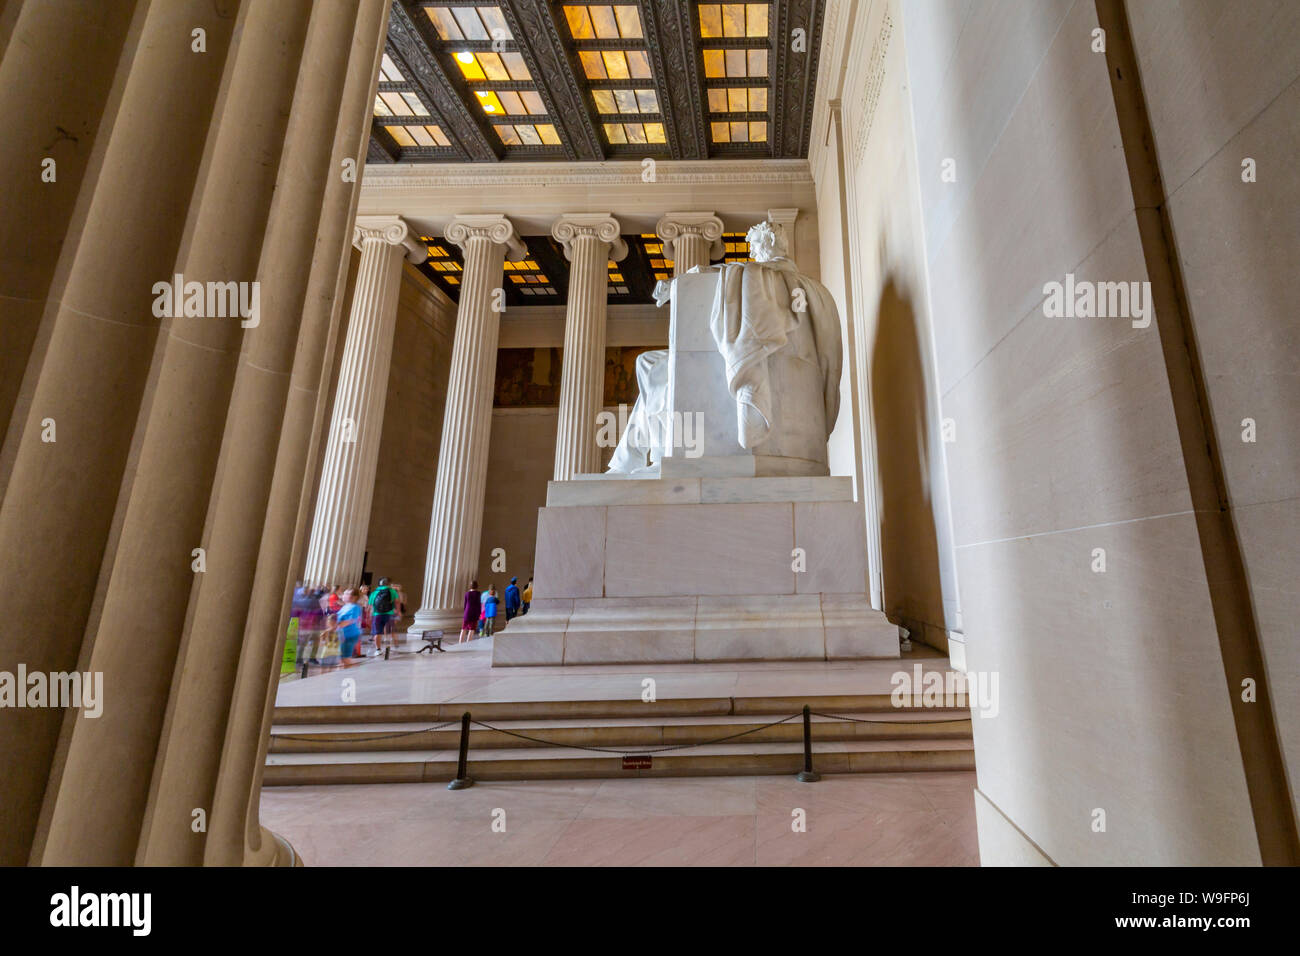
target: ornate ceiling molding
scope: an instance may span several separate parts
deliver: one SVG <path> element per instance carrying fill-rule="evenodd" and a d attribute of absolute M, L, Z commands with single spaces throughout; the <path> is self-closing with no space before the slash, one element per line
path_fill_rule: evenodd
<path fill-rule="evenodd" d="M 368 191 L 515 186 L 577 185 L 584 186 L 645 184 L 644 167 L 640 161 L 607 161 L 581 164 L 532 162 L 524 164 L 397 164 L 366 167 L 363 176 L 363 188 Z M 654 182 L 662 184 L 812 184 L 812 178 L 807 159 L 745 159 L 741 160 L 661 160 L 656 164 Z"/>
<path fill-rule="evenodd" d="M 786 157 L 806 155 L 812 119 L 809 92 L 815 89 L 823 19 L 823 0 L 790 0 L 777 6 L 778 16 L 773 38 L 776 66 L 774 71 L 773 116 L 780 120 L 771 124 L 773 155 Z M 801 50 L 794 50 L 794 32 L 797 28 L 804 31 Z"/>
<path fill-rule="evenodd" d="M 676 159 L 702 159 L 708 156 L 708 138 L 705 123 L 705 106 L 695 39 L 698 28 L 692 14 L 695 5 L 661 2 L 657 0 L 639 0 L 640 13 L 672 157 Z"/>
<path fill-rule="evenodd" d="M 444 131 L 468 160 L 489 161 L 500 159 L 504 152 L 502 144 L 492 142 L 496 137 L 490 134 L 489 124 L 472 114 L 425 39 L 420 25 L 406 5 L 406 0 L 393 0 L 388 25 L 388 44 L 390 53 L 404 72 L 417 86 L 424 102 L 435 111 Z"/>
<path fill-rule="evenodd" d="M 562 130 L 562 144 L 572 160 L 601 161 L 605 155 L 595 121 L 577 79 L 577 66 L 567 51 L 553 15 L 553 8 L 544 0 L 502 0 L 501 7 L 516 43 L 533 77 L 538 78 L 536 86 L 553 120 Z M 541 78 L 549 78 L 559 82 L 544 83 Z"/>
<path fill-rule="evenodd" d="M 391 137 L 382 128 L 375 125 L 368 140 L 367 159 L 367 164 L 377 163 L 390 164 L 396 162 L 397 152 L 386 143 L 391 142 Z"/>

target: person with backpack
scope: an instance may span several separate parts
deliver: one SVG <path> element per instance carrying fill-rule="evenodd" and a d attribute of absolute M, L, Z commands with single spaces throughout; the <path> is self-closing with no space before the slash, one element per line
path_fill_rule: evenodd
<path fill-rule="evenodd" d="M 389 584 L 389 579 L 384 577 L 379 580 L 379 585 L 370 596 L 370 604 L 372 615 L 372 630 L 375 640 L 377 655 L 383 651 L 383 635 L 390 635 L 390 645 L 392 644 L 391 637 L 396 618 L 398 594 Z"/>

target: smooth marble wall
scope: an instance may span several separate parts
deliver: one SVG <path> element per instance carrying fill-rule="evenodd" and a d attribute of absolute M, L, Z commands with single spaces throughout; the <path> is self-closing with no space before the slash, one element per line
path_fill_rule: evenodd
<path fill-rule="evenodd" d="M 533 575 L 538 509 L 546 505 L 547 485 L 553 474 L 558 414 L 556 407 L 496 408 L 493 412 L 478 575 L 481 584 L 495 583 L 500 594 L 511 576 L 518 576 L 521 590 L 529 577 Z M 492 571 L 492 553 L 497 547 L 505 550 L 505 571 Z"/>
<path fill-rule="evenodd" d="M 1078 280 L 1145 281 L 1146 266 L 1106 61 L 1091 49 L 1097 9 L 1091 0 L 1051 0 L 1039 4 L 902 0 L 901 9 L 915 135 L 921 218 L 941 412 L 955 423 L 956 439 L 946 449 L 968 668 L 1000 675 L 1000 716 L 974 721 L 984 863 L 1027 862 L 1007 833 L 1059 864 L 1255 864 L 1260 858 L 1157 323 L 1136 329 L 1128 318 L 1047 318 L 1043 286 L 1073 272 Z M 1266 3 L 1239 17 L 1217 3 L 1128 3 L 1216 418 L 1236 505 L 1272 509 L 1270 530 L 1295 512 L 1296 378 L 1285 357 L 1296 355 L 1294 319 L 1288 328 L 1275 304 L 1295 295 L 1295 277 L 1261 252 L 1295 247 L 1295 222 L 1265 209 L 1294 207 L 1296 173 L 1281 157 L 1295 153 L 1294 86 L 1297 40 L 1293 14 Z M 1295 580 L 1295 548 L 1277 548 L 1285 533 L 1263 535 L 1254 549 L 1250 521 L 1238 518 L 1257 599 L 1265 632 L 1294 619 L 1295 597 L 1259 584 Z M 1239 199 L 1238 152 L 1268 158 L 1277 192 Z M 1269 444 L 1243 445 L 1238 436 L 1244 405 L 1274 424 Z M 1268 664 L 1274 684 L 1296 678 L 1294 647 L 1278 640 Z M 1255 142 L 1223 151 L 1242 128 L 1258 132 Z M 1223 217 L 1253 223 L 1251 233 L 1224 231 Z M 946 159 L 955 161 L 955 182 L 939 176 Z M 1092 828 L 1098 809 L 1106 812 L 1105 832 Z"/>
<path fill-rule="evenodd" d="M 1206 386 L 1214 429 L 1221 453 L 1229 500 L 1247 571 L 1294 807 L 1300 815 L 1300 650 L 1295 621 L 1300 617 L 1300 401 L 1300 272 L 1295 265 L 1300 252 L 1300 172 L 1295 164 L 1300 138 L 1300 6 L 1287 0 L 1227 5 L 1209 0 L 1149 0 L 1129 5 L 1130 22 Z M 1256 441 L 1243 441 L 1243 420 L 1255 420 Z M 1242 163 L 1254 159 L 1256 182 L 1244 182 Z"/>
<path fill-rule="evenodd" d="M 891 619 L 910 628 L 915 638 L 960 657 L 950 646 L 962 641 L 962 615 L 948 501 L 943 420 L 929 310 L 923 228 L 918 215 L 917 171 L 905 77 L 903 16 L 897 2 L 842 3 L 846 67 L 842 93 L 845 184 L 841 194 L 834 128 L 818 171 L 819 222 L 822 226 L 822 255 L 832 280 L 828 285 L 842 310 L 846 308 L 845 278 L 852 282 L 853 322 L 845 326 L 845 400 L 830 442 L 834 473 L 853 473 L 845 457 L 856 456 L 862 473 L 857 490 L 868 521 L 867 497 L 875 498 L 878 542 L 882 608 Z M 849 203 L 847 265 L 839 202 Z"/>

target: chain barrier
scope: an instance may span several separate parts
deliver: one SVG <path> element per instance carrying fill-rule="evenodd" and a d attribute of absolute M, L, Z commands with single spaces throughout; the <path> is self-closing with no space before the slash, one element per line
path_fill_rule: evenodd
<path fill-rule="evenodd" d="M 861 718 L 857 718 L 811 711 L 812 716 L 850 722 L 874 724 L 926 724 L 951 723 L 956 721 L 969 720 L 969 715 L 931 720 L 908 720 L 904 721 Z"/>
<path fill-rule="evenodd" d="M 280 734 L 271 733 L 271 739 L 332 743 L 361 743 L 405 737 L 443 729 L 459 724 L 461 720 L 457 719 L 430 727 L 409 731 L 398 732 L 361 738 L 350 737 L 344 740 L 322 740 L 322 734 L 308 735 Z"/>
<path fill-rule="evenodd" d="M 778 720 L 734 734 L 706 741 L 656 747 L 649 745 L 641 749 L 633 750 L 559 743 L 505 729 L 477 720 L 471 721 L 479 727 L 546 746 L 620 755 L 638 755 L 662 753 L 722 743 L 783 724 L 800 717 L 802 711 Z M 364 743 L 406 737 L 444 729 L 459 724 L 460 720 L 453 720 L 426 728 L 365 737 L 349 737 L 344 740 L 322 741 L 322 735 L 270 734 L 272 739 L 295 741 L 332 743 Z M 841 721 L 872 724 L 926 724 L 949 723 L 970 719 L 962 716 L 930 720 L 913 720 L 901 721 L 851 717 L 820 712 L 811 712 L 812 716 Z"/>
<path fill-rule="evenodd" d="M 707 741 L 657 747 L 649 745 L 642 749 L 632 750 L 624 748 L 607 748 L 554 742 L 504 729 L 471 718 L 472 723 L 480 727 L 518 738 L 553 747 L 627 756 L 633 756 L 660 753 L 711 745 L 735 739 L 788 722 L 802 716 L 800 712 L 772 722 L 737 733 Z"/>

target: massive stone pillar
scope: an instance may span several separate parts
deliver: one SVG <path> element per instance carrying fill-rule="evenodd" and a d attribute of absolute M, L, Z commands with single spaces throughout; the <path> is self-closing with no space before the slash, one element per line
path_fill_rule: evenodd
<path fill-rule="evenodd" d="M 128 1 L 97 4 L 0 2 L 0 3 L 0 128 L 5 131 L 5 146 L 0 151 L 0 182 L 13 184 L 5 193 L 5 213 L 0 218 L 0 300 L 4 301 L 4 320 L 0 322 L 0 438 L 11 418 L 42 315 L 50 298 L 60 298 L 50 287 L 61 252 L 77 243 L 68 230 L 81 184 L 96 151 L 92 148 L 137 3 Z M 15 448 L 0 451 L 0 490 L 1 494 Z M 49 69 L 54 57 L 77 66 L 75 71 Z M 18 37 L 12 47 L 5 41 Z"/>
<path fill-rule="evenodd" d="M 283 860 L 284 842 L 259 824 L 260 800 L 293 580 L 304 559 L 313 475 L 308 472 L 322 437 L 330 360 L 340 322 L 350 249 L 348 240 L 360 193 L 356 181 L 336 173 L 325 180 L 312 260 L 295 339 L 278 338 L 277 346 L 283 363 L 293 351 L 282 418 L 243 638 L 244 653 L 239 656 L 203 862 L 220 865 Z M 333 172 L 350 165 L 359 170 L 366 160 L 370 119 L 386 37 L 389 0 L 360 0 L 328 167 Z"/>
<path fill-rule="evenodd" d="M 608 274 L 607 265 L 610 260 L 619 261 L 627 255 L 627 246 L 619 236 L 619 223 L 606 213 L 564 215 L 553 225 L 553 236 L 560 241 L 571 264 L 568 290 L 557 437 L 553 477 L 556 481 L 567 480 L 580 473 L 594 473 L 600 471 L 600 449 L 597 443 L 596 419 L 603 406 Z"/>
<path fill-rule="evenodd" d="M 42 863 L 128 863 L 133 861 L 160 732 L 195 573 L 193 549 L 204 547 L 203 524 L 221 445 L 221 431 L 246 330 L 241 316 L 180 315 L 166 321 L 134 468 L 129 471 L 121 525 L 96 623 L 92 619 L 88 670 L 104 673 L 115 695 L 135 702 L 136 707 L 109 707 L 99 718 L 78 718 L 69 732 L 60 775 L 67 784 L 46 794 L 47 831 L 38 835 L 37 850 Z M 254 281 L 262 238 L 275 191 L 278 164 L 306 36 L 310 2 L 299 0 L 293 6 L 262 2 L 249 5 L 229 69 L 224 109 L 216 121 L 207 154 L 210 171 L 197 195 L 189 249 L 173 270 L 187 281 Z M 140 595 L 148 592 L 151 640 L 140 642 Z M 107 813 L 134 826 L 105 831 L 99 823 Z M 101 773 L 105 752 L 116 755 L 116 773 Z"/>
<path fill-rule="evenodd" d="M 661 217 L 656 226 L 656 233 L 663 242 L 665 254 L 674 261 L 674 276 L 682 275 L 693 267 L 703 268 L 709 265 L 711 258 L 721 258 L 725 249 L 722 239 L 723 222 L 711 212 L 673 212 Z"/>
<path fill-rule="evenodd" d="M 26 628 L 0 631 L 0 669 L 102 674 L 100 713 L 52 708 L 8 712 L 8 733 L 0 735 L 0 797 L 8 824 L 0 830 L 0 862 L 60 864 L 286 862 L 292 851 L 261 829 L 251 796 L 287 610 L 290 562 L 301 505 L 306 455 L 292 452 L 310 444 L 323 351 L 346 254 L 364 150 L 388 0 L 231 0 L 139 4 L 133 26 L 112 55 L 120 68 L 66 240 L 14 423 L 14 465 L 0 510 L 0 542 L 44 541 L 43 549 L 11 545 L 0 556 L 0 580 L 22 605 L 42 609 Z M 197 26 L 205 30 L 206 52 L 192 52 L 188 38 Z M 186 295 L 167 305 L 176 272 Z"/>
<path fill-rule="evenodd" d="M 266 559 L 271 537 L 284 537 L 283 555 L 291 548 L 292 520 L 283 528 L 270 523 L 278 503 L 272 493 L 275 473 L 283 458 L 283 445 L 300 439 L 304 426 L 290 417 L 290 382 L 296 353 L 304 335 L 308 288 L 316 248 L 328 245 L 335 256 L 344 237 L 321 235 L 325 199 L 334 180 L 343 178 L 334 156 L 335 134 L 344 115 L 343 94 L 361 13 L 360 0 L 341 0 L 327 4 L 312 4 L 302 68 L 299 72 L 276 189 L 257 268 L 263 314 L 259 324 L 249 329 L 236 369 L 214 482 L 205 517 L 206 570 L 196 576 L 142 829 L 136 862 L 148 865 L 215 863 L 227 865 L 244 861 L 245 805 L 232 812 L 218 805 L 218 783 L 231 752 L 256 741 L 263 699 L 237 701 L 237 675 L 253 670 L 261 677 L 271 665 L 281 621 L 267 622 L 255 615 L 256 582 L 273 580 L 281 594 L 280 612 L 287 618 L 286 566 L 272 567 Z M 208 835 L 205 841 L 180 839 L 177 829 L 196 807 L 209 807 Z"/>
<path fill-rule="evenodd" d="M 111 130 L 101 128 L 61 250 L 53 285 L 24 374 L 24 401 L 16 408 L 7 441 L 13 461 L 0 510 L 0 578 L 14 607 L 40 610 L 25 625 L 0 627 L 0 671 L 69 672 L 77 669 L 118 502 L 161 321 L 151 307 L 153 285 L 173 275 L 236 21 L 207 0 L 177 0 L 148 6 L 114 52 Z M 65 716 L 56 708 L 6 709 L 0 743 L 0 802 L 6 821 L 0 829 L 0 864 L 22 865 L 29 859 Z M 52 203 L 76 182 L 39 183 L 39 167 L 26 167 L 18 191 L 37 189 Z M 61 62 L 65 54 L 56 33 L 42 33 L 44 62 Z M 4 76 L 11 56 L 22 58 L 36 39 L 23 33 L 6 45 Z M 32 144 L 5 133 L 0 152 L 27 152 Z M 196 27 L 206 30 L 206 54 L 194 54 L 187 39 Z M 27 13 L 50 5 L 25 3 L 18 27 L 27 22 Z M 76 88 L 81 77 L 66 70 L 66 82 Z"/>
<path fill-rule="evenodd" d="M 383 422 L 403 258 L 416 264 L 427 258 L 427 250 L 401 218 L 366 217 L 357 221 L 352 240 L 362 251 L 352 303 L 304 575 L 306 584 L 348 585 L 360 582 Z"/>
<path fill-rule="evenodd" d="M 513 261 L 526 257 L 526 249 L 507 218 L 491 215 L 458 216 L 446 229 L 445 238 L 463 249 L 464 264 L 431 518 L 422 603 L 410 630 L 413 634 L 429 628 L 452 630 L 460 626 L 462 596 L 477 571 L 484 502 L 500 313 L 504 309 L 503 266 L 507 252 Z"/>

